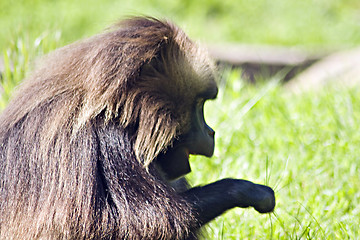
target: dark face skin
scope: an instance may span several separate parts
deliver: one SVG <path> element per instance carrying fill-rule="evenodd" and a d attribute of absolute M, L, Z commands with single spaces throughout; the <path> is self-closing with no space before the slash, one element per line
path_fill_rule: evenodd
<path fill-rule="evenodd" d="M 204 117 L 204 104 L 207 99 L 214 99 L 217 94 L 217 87 L 213 87 L 198 96 L 192 108 L 190 120 L 190 128 L 188 132 L 180 136 L 179 139 L 174 142 L 172 147 L 168 149 L 165 153 L 159 155 L 156 161 L 157 164 L 165 175 L 167 180 L 173 180 L 182 176 L 190 172 L 191 170 L 189 162 L 189 154 L 200 155 L 210 157 L 213 155 L 214 149 L 214 137 L 215 133 L 213 129 L 206 124 Z"/>

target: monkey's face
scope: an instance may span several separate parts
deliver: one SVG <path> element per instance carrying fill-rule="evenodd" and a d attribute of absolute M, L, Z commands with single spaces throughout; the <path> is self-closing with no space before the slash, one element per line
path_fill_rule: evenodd
<path fill-rule="evenodd" d="M 156 162 L 167 179 L 168 180 L 172 180 L 182 176 L 190 172 L 191 170 L 189 162 L 189 154 L 202 155 L 209 157 L 213 156 L 214 148 L 214 137 L 215 133 L 213 129 L 209 126 L 207 124 L 204 117 L 204 104 L 206 100 L 216 98 L 218 90 L 214 81 L 209 81 L 203 91 L 199 92 L 194 98 L 188 109 L 187 113 L 185 115 L 188 117 L 183 118 L 183 122 L 179 127 L 186 130 L 180 134 L 169 148 L 158 156 Z"/>
<path fill-rule="evenodd" d="M 169 131 L 165 127 L 170 128 L 173 132 L 170 139 L 162 146 L 158 145 L 159 152 L 155 157 L 155 164 L 165 176 L 166 180 L 172 180 L 190 172 L 189 155 L 192 154 L 204 155 L 209 157 L 213 155 L 214 147 L 214 132 L 206 123 L 204 117 L 204 104 L 206 100 L 215 98 L 217 94 L 218 90 L 215 80 L 215 67 L 206 54 L 193 43 L 185 38 L 177 40 L 181 43 L 168 44 L 149 62 L 142 67 L 137 85 L 145 95 L 148 94 L 148 99 L 153 99 L 153 105 L 144 109 L 149 110 L 148 116 L 156 116 L 159 118 L 152 121 L 157 123 L 159 119 L 166 119 L 161 126 L 153 129 L 151 133 L 160 132 L 162 126 L 164 131 Z M 160 113 L 156 115 L 150 114 L 153 109 Z"/>

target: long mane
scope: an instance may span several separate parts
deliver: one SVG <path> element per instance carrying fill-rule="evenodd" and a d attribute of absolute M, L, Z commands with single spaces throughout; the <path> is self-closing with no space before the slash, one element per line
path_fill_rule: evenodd
<path fill-rule="evenodd" d="M 127 235 L 139 240 L 143 236 L 151 236 L 155 239 L 171 236 L 186 236 L 190 228 L 186 224 L 193 220 L 187 204 L 158 180 L 156 175 L 148 174 L 150 164 L 159 153 L 167 148 L 177 136 L 186 113 L 180 109 L 176 114 L 174 102 L 186 96 L 191 99 L 191 93 L 183 93 L 193 86 L 179 87 L 188 78 L 196 76 L 212 77 L 211 65 L 204 56 L 199 55 L 200 51 L 179 28 L 168 22 L 149 18 L 133 18 L 121 22 L 110 30 L 87 40 L 75 43 L 57 50 L 45 57 L 21 86 L 15 96 L 0 116 L 0 236 L 26 238 L 86 238 L 110 236 L 123 237 Z M 158 213 L 153 216 L 141 216 L 145 214 L 135 207 L 141 200 L 146 208 Z M 136 224 L 136 219 L 141 219 L 146 223 L 136 236 L 130 234 Z M 176 82 L 170 81 L 174 76 L 182 78 Z M 163 92 L 173 92 L 171 96 L 163 95 Z M 143 195 L 147 192 L 153 192 L 152 196 Z M 159 234 L 154 228 L 162 229 Z M 187 70 L 179 73 L 179 68 Z"/>

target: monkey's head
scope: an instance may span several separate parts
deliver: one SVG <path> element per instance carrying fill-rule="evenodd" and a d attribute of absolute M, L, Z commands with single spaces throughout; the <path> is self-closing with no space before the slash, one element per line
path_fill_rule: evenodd
<path fill-rule="evenodd" d="M 216 98 L 218 90 L 215 80 L 214 65 L 209 59 L 204 50 L 188 39 L 188 37 L 179 29 L 173 27 L 173 36 L 164 36 L 163 45 L 155 56 L 147 63 L 142 66 L 138 82 L 138 86 L 149 94 L 149 106 L 145 107 L 149 114 L 153 114 L 155 109 L 158 114 L 154 115 L 152 132 L 169 134 L 168 140 L 163 142 L 166 138 L 162 139 L 158 142 L 153 144 L 152 147 L 161 147 L 155 151 L 155 163 L 167 179 L 171 180 L 179 177 L 191 171 L 189 161 L 189 154 L 197 154 L 209 157 L 213 155 L 214 147 L 214 130 L 206 124 L 204 117 L 204 104 L 206 100 Z M 157 125 L 158 119 L 163 119 L 164 126 Z M 144 130 L 141 126 L 139 130 Z"/>
<path fill-rule="evenodd" d="M 17 122 L 35 107 L 49 106 L 43 139 L 40 145 L 45 148 L 59 135 L 59 131 L 70 130 L 72 135 L 77 134 L 78 130 L 94 122 L 106 124 L 110 122 L 117 122 L 121 128 L 129 130 L 136 158 L 147 168 L 153 161 L 170 180 L 190 172 L 188 159 L 189 154 L 200 154 L 211 157 L 214 147 L 214 131 L 205 123 L 203 109 L 205 100 L 215 98 L 218 90 L 215 81 L 214 65 L 203 50 L 188 38 L 181 29 L 168 22 L 149 18 L 132 18 L 121 22 L 108 31 L 84 41 L 72 44 L 57 50 L 45 58 L 44 65 L 38 66 L 30 79 L 22 85 L 23 90 L 16 101 L 23 104 L 14 104 L 12 111 L 6 114 L 10 122 Z"/>
<path fill-rule="evenodd" d="M 150 43 L 156 46 L 150 57 L 144 60 L 138 71 L 139 75 L 135 77 L 127 91 L 131 97 L 126 100 L 121 117 L 123 123 L 129 124 L 129 119 L 135 120 L 137 128 L 135 144 L 135 150 L 138 157 L 146 166 L 153 161 L 167 179 L 171 180 L 190 172 L 189 154 L 198 154 L 210 157 L 214 150 L 214 131 L 206 124 L 203 111 L 205 101 L 216 97 L 218 90 L 215 80 L 215 69 L 206 52 L 188 38 L 183 31 L 170 23 L 165 23 L 167 28 L 162 27 L 164 23 L 153 19 L 136 19 L 125 22 L 125 26 L 135 26 L 138 33 L 133 35 L 137 43 Z M 168 32 L 158 32 L 166 28 Z M 143 58 L 143 55 L 137 55 L 136 58 Z M 144 49 L 147 53 L 150 49 Z"/>

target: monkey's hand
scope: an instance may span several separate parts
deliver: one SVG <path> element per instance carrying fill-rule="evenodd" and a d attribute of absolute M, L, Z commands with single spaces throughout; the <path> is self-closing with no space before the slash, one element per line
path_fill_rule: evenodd
<path fill-rule="evenodd" d="M 263 185 L 253 183 L 249 181 L 243 180 L 231 179 L 233 186 L 230 194 L 235 201 L 237 206 L 244 208 L 252 206 L 260 213 L 267 213 L 272 212 L 275 206 L 275 198 L 274 191 L 270 187 Z"/>
<path fill-rule="evenodd" d="M 244 208 L 252 206 L 260 213 L 267 213 L 273 211 L 275 204 L 275 198 L 274 191 L 269 187 L 263 185 L 255 184 L 249 181 L 237 179 L 224 179 L 207 185 L 190 189 L 182 194 L 192 205 L 195 213 L 199 221 L 200 225 L 205 224 L 229 209 L 236 207 L 240 207 Z"/>

